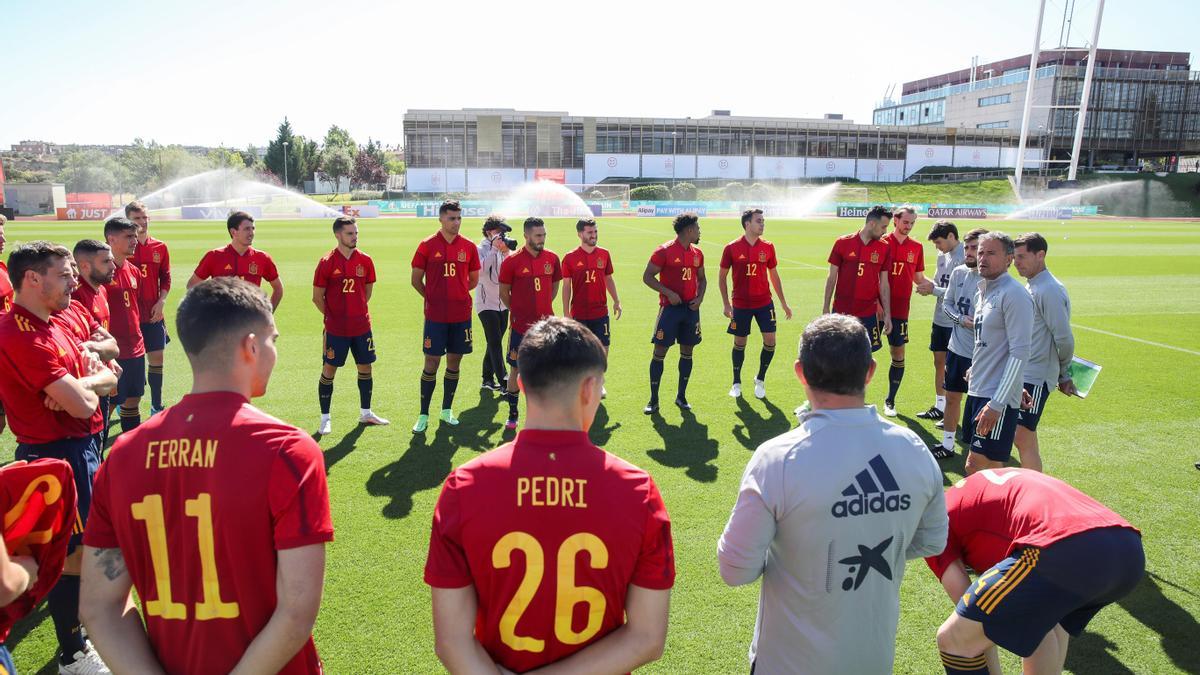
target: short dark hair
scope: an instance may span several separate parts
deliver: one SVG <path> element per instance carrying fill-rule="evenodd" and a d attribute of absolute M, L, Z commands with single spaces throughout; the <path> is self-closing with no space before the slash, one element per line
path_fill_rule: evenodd
<path fill-rule="evenodd" d="M 755 214 L 761 215 L 764 213 L 762 209 L 756 208 L 744 210 L 741 215 L 741 224 L 744 229 L 751 220 Z"/>
<path fill-rule="evenodd" d="M 594 227 L 598 226 L 595 219 L 591 217 L 583 217 L 578 220 L 576 224 L 576 228 L 577 232 L 581 232 L 589 226 Z"/>
<path fill-rule="evenodd" d="M 254 217 L 247 212 L 238 210 L 231 213 L 227 219 L 227 231 L 237 230 L 243 222 L 248 221 L 252 223 L 255 222 Z"/>
<path fill-rule="evenodd" d="M 270 322 L 272 318 L 271 306 L 265 295 L 258 288 L 236 277 L 216 277 L 205 280 L 187 291 L 176 312 L 176 332 L 187 354 L 193 356 L 200 354 L 220 340 L 255 329 Z"/>
<path fill-rule="evenodd" d="M 526 218 L 523 224 L 523 232 L 527 233 L 535 227 L 544 227 L 545 225 L 544 221 L 540 218 L 531 216 L 531 217 Z"/>
<path fill-rule="evenodd" d="M 26 243 L 17 247 L 10 253 L 7 263 L 9 279 L 11 284 L 15 290 L 19 291 L 26 271 L 31 270 L 40 275 L 45 275 L 56 259 L 69 257 L 70 253 L 65 247 L 48 241 L 39 240 Z"/>
<path fill-rule="evenodd" d="M 965 242 L 969 242 L 977 240 L 983 235 L 989 232 L 986 228 L 978 227 L 969 231 L 964 235 L 963 240 Z"/>
<path fill-rule="evenodd" d="M 1002 231 L 992 231 L 980 236 L 980 247 L 985 241 L 992 240 L 998 241 L 1001 245 L 1003 254 L 1011 256 L 1015 251 L 1015 245 L 1011 237 Z"/>
<path fill-rule="evenodd" d="M 499 229 L 503 229 L 501 226 L 506 224 L 504 217 L 497 214 L 491 214 L 486 217 L 482 228 L 485 232 L 490 230 Z"/>
<path fill-rule="evenodd" d="M 588 373 L 606 371 L 607 360 L 602 343 L 590 330 L 574 319 L 552 316 L 537 322 L 522 337 L 517 356 L 518 368 L 521 381 L 526 391 L 534 395 L 543 394 L 558 385 L 576 382 Z"/>
<path fill-rule="evenodd" d="M 928 238 L 929 242 L 936 239 L 945 238 L 951 235 L 958 239 L 959 235 L 957 227 L 954 223 L 946 220 L 938 220 L 931 229 Z"/>
<path fill-rule="evenodd" d="M 875 205 L 866 214 L 866 221 L 878 220 L 882 218 L 890 220 L 893 214 L 890 208 L 880 205 Z"/>
<path fill-rule="evenodd" d="M 348 216 L 343 215 L 338 217 L 333 221 L 332 230 L 334 233 L 338 233 L 345 227 L 351 225 L 356 225 L 356 217 Z"/>
<path fill-rule="evenodd" d="M 128 217 L 135 212 L 147 213 L 148 209 L 144 203 L 138 200 L 134 200 L 125 205 L 124 210 L 125 216 Z"/>
<path fill-rule="evenodd" d="M 457 212 L 461 212 L 461 206 L 459 200 L 447 199 L 440 204 L 438 213 L 439 217 L 444 214 L 451 211 Z"/>
<path fill-rule="evenodd" d="M 108 219 L 104 224 L 103 233 L 106 238 L 110 236 L 119 234 L 125 232 L 132 232 L 136 233 L 137 227 L 132 221 L 124 217 L 117 216 Z"/>
<path fill-rule="evenodd" d="M 807 325 L 802 334 L 799 357 L 805 380 L 812 389 L 833 394 L 850 395 L 861 395 L 865 392 L 867 374 L 872 360 L 870 339 L 864 326 L 855 318 L 841 314 L 828 314 L 819 317 Z"/>
<path fill-rule="evenodd" d="M 678 234 L 684 229 L 694 226 L 698 226 L 699 222 L 699 217 L 696 213 L 687 212 L 676 215 L 673 221 L 673 228 L 675 233 Z"/>
<path fill-rule="evenodd" d="M 72 255 L 77 259 L 84 255 L 89 257 L 102 252 L 111 250 L 111 248 L 107 243 L 92 239 L 84 239 L 77 242 L 73 248 Z"/>
<path fill-rule="evenodd" d="M 1020 235 L 1014 242 L 1015 247 L 1025 247 L 1029 253 L 1048 252 L 1048 242 L 1044 236 L 1036 232 L 1031 232 Z"/>

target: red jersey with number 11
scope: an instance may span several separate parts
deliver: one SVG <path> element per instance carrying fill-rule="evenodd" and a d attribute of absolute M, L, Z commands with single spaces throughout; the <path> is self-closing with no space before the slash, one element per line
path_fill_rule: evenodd
<path fill-rule="evenodd" d="M 83 538 L 87 547 L 120 549 L 143 606 L 147 632 L 157 659 L 169 673 L 228 673 L 276 610 L 277 551 L 325 543 L 334 537 L 322 451 L 309 435 L 254 408 L 244 397 L 228 391 L 187 395 L 176 405 L 142 423 L 136 430 L 122 434 L 96 477 L 91 510 Z M 293 674 L 321 672 L 312 637 L 280 672 Z"/>
<path fill-rule="evenodd" d="M 513 441 L 466 463 L 446 479 L 434 513 L 425 581 L 435 588 L 461 588 L 473 584 L 479 601 L 474 634 L 493 659 L 510 670 L 521 673 L 561 659 L 600 639 L 623 624 L 626 595 L 631 584 L 651 590 L 666 590 L 674 584 L 675 570 L 669 517 L 656 485 L 646 472 L 592 445 L 584 431 L 522 430 Z"/>

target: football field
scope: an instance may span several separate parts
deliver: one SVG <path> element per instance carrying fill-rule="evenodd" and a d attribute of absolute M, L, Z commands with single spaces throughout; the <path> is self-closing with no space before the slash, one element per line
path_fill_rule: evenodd
<path fill-rule="evenodd" d="M 978 225 L 1015 235 L 1036 229 L 1049 239 L 1048 267 L 1071 292 L 1078 355 L 1104 367 L 1087 400 L 1053 394 L 1039 430 L 1045 469 L 1112 507 L 1143 532 L 1148 574 L 1133 595 L 1101 612 L 1070 649 L 1066 668 L 1075 673 L 1200 673 L 1200 472 L 1192 466 L 1200 457 L 1197 383 L 1200 379 L 1200 236 L 1195 223 L 1131 221 L 1010 222 L 962 220 L 960 234 Z M 730 345 L 717 284 L 721 248 L 742 232 L 734 218 L 701 218 L 709 287 L 702 309 L 703 331 L 688 392 L 694 410 L 684 415 L 671 404 L 678 350 L 667 355 L 661 416 L 644 416 L 656 297 L 640 280 L 653 247 L 673 237 L 668 218 L 600 218 L 600 244 L 612 252 L 624 316 L 614 322 L 606 399 L 590 432 L 593 442 L 649 471 L 660 487 L 673 523 L 677 570 L 665 656 L 645 673 L 748 673 L 747 656 L 758 600 L 758 585 L 728 589 L 718 575 L 715 546 L 736 497 L 741 473 L 755 446 L 795 425 L 792 411 L 805 397 L 791 370 L 801 329 L 820 312 L 829 249 L 835 236 L 857 229 L 860 219 L 768 220 L 765 237 L 775 243 L 793 321 L 780 320 L 777 355 L 767 378 L 767 399 L 729 399 Z M 461 425 L 440 427 L 436 417 L 422 436 L 409 432 L 418 410 L 423 302 L 409 284 L 411 256 L 418 242 L 438 228 L 435 219 L 360 220 L 359 248 L 374 258 L 378 276 L 371 307 L 376 349 L 374 411 L 392 421 L 391 427 L 357 427 L 358 400 L 353 368 L 340 370 L 335 382 L 332 434 L 320 439 L 328 470 L 336 538 L 328 549 L 325 596 L 315 633 L 318 650 L 330 673 L 427 673 L 441 670 L 433 651 L 429 591 L 422 578 L 433 508 L 441 482 L 452 468 L 513 437 L 502 429 L 507 410 L 495 393 L 479 390 L 484 333 L 477 329 L 475 353 L 464 358 L 455 406 Z M 279 358 L 268 393 L 255 405 L 310 432 L 316 429 L 322 322 L 311 301 L 313 267 L 335 243 L 326 220 L 260 221 L 254 246 L 272 254 L 284 279 L 285 295 L 278 313 Z M 909 673 L 941 672 L 934 634 L 953 606 L 922 561 L 911 561 L 904 577 L 895 671 Z M 915 296 L 897 421 L 931 441 L 941 432 L 915 416 L 933 403 L 933 369 L 928 344 L 933 298 Z M 228 243 L 223 222 L 152 222 L 151 234 L 170 245 L 175 287 L 166 305 L 169 330 L 187 279 L 204 251 Z M 16 628 L 8 642 L 21 673 L 49 672 L 56 642 L 45 606 Z M 101 238 L 101 224 L 16 221 L 7 225 L 8 251 L 20 242 L 43 238 L 70 245 L 82 237 Z M 172 404 L 189 389 L 190 373 L 177 341 L 167 348 L 165 401 Z M 578 245 L 573 220 L 549 220 L 547 247 L 561 256 Z M 876 354 L 880 375 L 869 387 L 868 402 L 882 407 L 888 361 L 886 348 Z M 924 243 L 927 276 L 931 276 L 937 252 L 924 238 L 933 220 L 922 216 L 912 234 Z M 761 342 L 755 332 L 748 343 L 744 380 L 752 381 Z M 942 463 L 947 486 L 962 476 L 962 456 Z M 482 219 L 468 218 L 461 232 L 477 242 Z M 10 460 L 15 442 L 5 431 L 0 456 Z M 1005 671 L 1019 672 L 1017 658 L 1004 654 Z"/>

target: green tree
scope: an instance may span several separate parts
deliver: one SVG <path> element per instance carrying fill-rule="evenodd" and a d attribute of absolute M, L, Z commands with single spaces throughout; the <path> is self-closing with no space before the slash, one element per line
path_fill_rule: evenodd
<path fill-rule="evenodd" d="M 298 185 L 303 179 L 305 174 L 303 160 L 305 148 L 301 146 L 302 138 L 295 135 L 287 117 L 278 127 L 276 138 L 268 144 L 267 151 L 263 162 L 267 171 L 282 179 L 286 173 L 288 186 Z M 285 155 L 287 165 L 285 171 Z"/>
<path fill-rule="evenodd" d="M 131 178 L 128 171 L 114 158 L 95 149 L 70 152 L 63 158 L 60 170 L 55 181 L 64 183 L 69 192 L 115 192 L 130 186 Z"/>

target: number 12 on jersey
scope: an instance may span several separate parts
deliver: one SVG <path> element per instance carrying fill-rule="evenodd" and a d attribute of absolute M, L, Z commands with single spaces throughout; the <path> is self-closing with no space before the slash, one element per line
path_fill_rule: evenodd
<path fill-rule="evenodd" d="M 149 494 L 141 501 L 130 505 L 133 518 L 144 522 L 146 527 L 155 581 L 156 599 L 143 598 L 146 615 L 168 619 L 187 619 L 187 604 L 172 601 L 171 572 L 163 500 L 160 494 Z M 200 620 L 237 618 L 240 612 L 238 602 L 221 602 L 220 585 L 216 567 L 211 498 L 210 493 L 200 493 L 196 498 L 184 500 L 185 515 L 197 520 L 197 541 L 200 560 L 203 600 L 195 604 L 195 619 Z"/>

